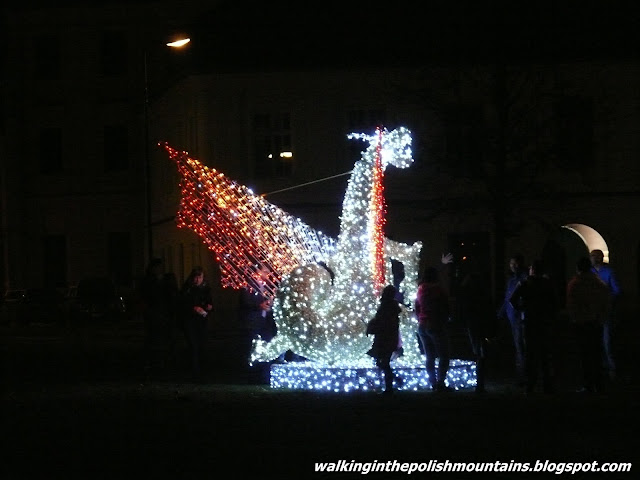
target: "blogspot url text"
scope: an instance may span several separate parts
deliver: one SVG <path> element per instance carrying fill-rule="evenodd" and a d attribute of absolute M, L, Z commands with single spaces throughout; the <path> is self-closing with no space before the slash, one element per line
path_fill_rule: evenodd
<path fill-rule="evenodd" d="M 433 460 L 426 462 L 399 462 L 395 460 L 384 461 L 358 462 L 354 460 L 339 460 L 335 462 L 315 463 L 315 472 L 356 473 L 366 474 L 395 472 L 408 474 L 421 473 L 476 472 L 480 473 L 491 472 L 499 473 L 508 472 L 516 472 L 529 473 L 533 472 L 563 474 L 572 474 L 589 472 L 595 473 L 631 472 L 632 463 L 617 462 L 601 463 L 597 461 L 585 462 L 557 462 L 537 460 L 533 462 L 500 461 L 490 462 L 457 462 Z"/>

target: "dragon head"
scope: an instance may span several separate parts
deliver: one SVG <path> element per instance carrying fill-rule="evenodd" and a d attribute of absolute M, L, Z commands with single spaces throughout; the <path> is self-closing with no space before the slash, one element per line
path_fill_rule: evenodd
<path fill-rule="evenodd" d="M 363 158 L 374 158 L 379 145 L 380 147 L 383 168 L 386 168 L 389 164 L 397 168 L 408 168 L 413 162 L 411 146 L 411 132 L 407 128 L 403 127 L 389 131 L 382 127 L 378 127 L 374 135 L 370 135 L 359 133 L 352 133 L 347 136 L 351 139 L 358 139 L 369 142 L 369 146 L 363 153 Z"/>

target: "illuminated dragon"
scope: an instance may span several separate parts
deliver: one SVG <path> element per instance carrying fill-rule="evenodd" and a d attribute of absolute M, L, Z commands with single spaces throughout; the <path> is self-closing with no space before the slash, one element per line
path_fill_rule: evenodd
<path fill-rule="evenodd" d="M 261 287 L 272 299 L 278 334 L 270 341 L 255 340 L 251 361 L 270 361 L 289 350 L 312 361 L 332 365 L 368 365 L 372 361 L 366 354 L 372 340 L 365 335 L 366 322 L 374 315 L 381 290 L 392 277 L 392 259 L 403 264 L 406 276 L 397 285 L 408 300 L 415 297 L 421 243 L 403 244 L 384 237 L 384 171 L 388 165 L 404 169 L 413 163 L 410 131 L 403 126 L 390 132 L 380 126 L 373 135 L 350 134 L 349 138 L 361 140 L 369 143 L 351 173 L 344 199 L 338 238 L 334 239 L 315 229 L 212 168 L 165 144 L 164 148 L 176 163 L 180 174 L 181 202 L 177 217 L 177 226 L 193 230 L 214 253 L 220 267 L 222 287 L 257 289 Z M 401 335 L 412 340 L 404 344 L 404 355 L 397 361 L 409 364 L 421 363 L 414 332 L 416 327 L 410 306 L 406 306 L 401 313 Z M 268 279 L 260 286 L 258 271 L 266 267 L 269 272 Z"/>

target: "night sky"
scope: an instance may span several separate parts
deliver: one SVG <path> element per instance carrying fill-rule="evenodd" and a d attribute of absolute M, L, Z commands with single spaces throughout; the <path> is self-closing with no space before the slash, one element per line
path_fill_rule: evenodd
<path fill-rule="evenodd" d="M 255 4 L 242 1 L 222 2 L 221 6 L 194 20 L 193 28 L 206 36 L 218 49 L 217 56 L 229 55 L 229 61 L 240 65 L 249 64 L 266 68 L 291 65 L 299 67 L 333 64 L 339 66 L 477 61 L 572 60 L 637 56 L 640 42 L 640 18 L 630 2 L 583 1 L 579 2 L 541 0 L 527 3 L 521 2 L 457 0 L 396 3 L 344 1 L 307 3 L 282 0 Z"/>
<path fill-rule="evenodd" d="M 634 0 L 588 0 L 580 1 L 558 0 L 515 1 L 497 0 L 428 0 L 417 2 L 367 2 L 352 0 L 313 2 L 282 0 L 259 2 L 248 0 L 210 1 L 211 7 L 204 14 L 200 11 L 185 21 L 184 29 L 199 39 L 191 46 L 202 67 L 275 69 L 289 67 L 300 68 L 330 65 L 345 67 L 363 65 L 403 65 L 421 63 L 491 62 L 504 60 L 511 63 L 522 61 L 584 60 L 638 57 L 640 41 L 640 16 Z M 87 6 L 86 2 L 75 0 L 26 0 L 5 8 L 60 7 Z M 134 3 L 155 4 L 148 0 L 95 0 L 92 4 Z M 188 9 L 195 10 L 187 0 L 183 5 L 188 18 Z"/>

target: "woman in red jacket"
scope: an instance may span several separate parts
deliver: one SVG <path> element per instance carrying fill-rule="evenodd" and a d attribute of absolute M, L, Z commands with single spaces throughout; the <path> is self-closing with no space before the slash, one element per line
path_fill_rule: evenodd
<path fill-rule="evenodd" d="M 431 386 L 435 391 L 448 391 L 452 390 L 445 383 L 449 367 L 449 340 L 446 328 L 450 312 L 448 295 L 439 283 L 438 270 L 434 267 L 427 267 L 418 288 L 417 296 L 415 302 L 415 309 L 418 321 L 418 334 L 426 356 L 426 368 Z M 437 376 L 435 365 L 436 357 L 438 361 Z"/>

